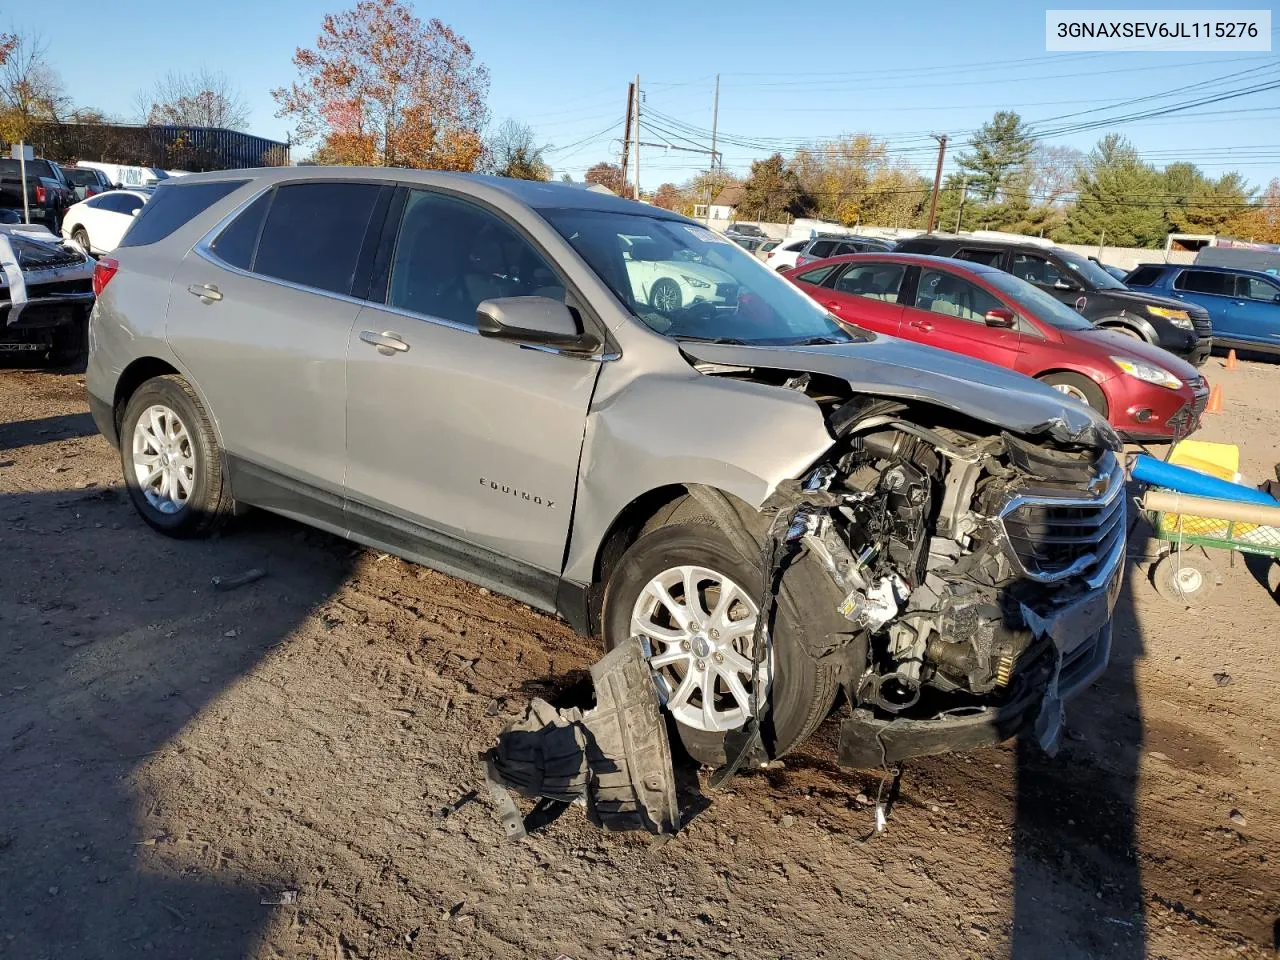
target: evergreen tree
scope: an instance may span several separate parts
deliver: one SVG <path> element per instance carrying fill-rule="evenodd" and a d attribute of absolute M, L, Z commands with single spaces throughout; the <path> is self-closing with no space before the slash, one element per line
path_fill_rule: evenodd
<path fill-rule="evenodd" d="M 1154 167 L 1143 162 L 1131 144 L 1119 134 L 1109 134 L 1100 141 L 1080 169 L 1076 189 L 1078 199 L 1068 214 L 1066 238 L 1073 242 L 1094 244 L 1103 242 L 1118 246 L 1155 247 L 1163 243 L 1167 230 L 1163 201 L 1164 178 Z"/>
<path fill-rule="evenodd" d="M 960 154 L 958 164 L 963 175 L 967 175 L 974 197 L 985 203 L 1006 202 L 1006 192 L 1022 189 L 1022 183 L 1029 184 L 1028 164 L 1035 147 L 1035 140 L 1017 112 L 999 111 L 978 132 L 970 142 L 970 150 Z"/>
<path fill-rule="evenodd" d="M 795 172 L 778 152 L 764 160 L 752 162 L 750 175 L 744 186 L 745 196 L 738 208 L 738 214 L 742 219 L 767 221 L 775 219 L 797 208 L 802 194 L 800 184 Z"/>

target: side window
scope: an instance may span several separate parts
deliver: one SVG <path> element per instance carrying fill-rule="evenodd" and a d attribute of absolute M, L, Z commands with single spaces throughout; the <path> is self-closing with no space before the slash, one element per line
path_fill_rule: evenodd
<path fill-rule="evenodd" d="M 141 198 L 133 195 L 125 195 L 123 198 L 123 212 L 130 215 L 139 210 L 145 205 L 145 201 Z"/>
<path fill-rule="evenodd" d="M 264 220 L 275 191 L 267 191 L 240 213 L 218 236 L 211 245 L 212 250 L 221 259 L 229 264 L 244 270 L 252 270 L 253 260 Z"/>
<path fill-rule="evenodd" d="M 1280 295 L 1280 290 L 1273 284 L 1259 278 L 1247 277 L 1238 277 L 1238 287 L 1240 295 L 1252 300 L 1268 302 L 1275 302 Z"/>
<path fill-rule="evenodd" d="M 986 313 L 992 310 L 1007 308 L 993 296 L 965 279 L 939 270 L 922 270 L 914 306 L 918 309 L 977 323 L 984 324 Z"/>
<path fill-rule="evenodd" d="M 831 255 L 836 245 L 834 241 L 828 240 L 816 240 L 809 251 L 808 255 L 817 258 L 825 258 Z"/>
<path fill-rule="evenodd" d="M 109 205 L 110 195 L 100 195 L 89 198 L 83 201 L 84 206 L 94 209 L 110 209 Z"/>
<path fill-rule="evenodd" d="M 483 300 L 517 296 L 543 296 L 565 301 L 566 291 L 561 279 L 531 243 L 506 222 L 477 205 L 440 194 L 416 190 L 409 193 L 392 261 L 387 296 L 387 305 L 474 328 L 476 308 Z"/>
<path fill-rule="evenodd" d="M 1208 294 L 1223 295 L 1233 295 L 1232 282 L 1234 278 L 1230 275 L 1201 270 L 1186 270 L 1181 272 L 1173 284 L 1176 289 Z"/>
<path fill-rule="evenodd" d="M 907 268 L 900 264 L 867 264 L 850 266 L 835 282 L 834 288 L 839 292 L 895 304 Z"/>
<path fill-rule="evenodd" d="M 214 204 L 245 184 L 247 180 L 229 180 L 182 185 L 167 185 L 159 187 L 128 229 L 119 247 L 141 246 L 157 242 L 167 237 Z"/>
<path fill-rule="evenodd" d="M 1068 282 L 1075 286 L 1075 281 L 1067 278 L 1047 259 L 1032 254 L 1020 253 L 1014 253 L 1012 259 L 1011 273 L 1019 278 L 1043 287 L 1053 287 L 1060 281 Z"/>
<path fill-rule="evenodd" d="M 301 285 L 345 295 L 350 294 L 358 261 L 380 187 L 376 184 L 329 181 L 292 184 L 277 188 L 263 227 L 253 268 L 256 273 Z"/>
<path fill-rule="evenodd" d="M 983 264 L 994 267 L 1000 267 L 1004 251 L 998 250 L 975 248 L 962 248 L 953 256 L 957 259 Z"/>
<path fill-rule="evenodd" d="M 789 252 L 797 252 L 802 251 L 808 242 L 807 239 L 786 244 L 783 249 Z"/>
<path fill-rule="evenodd" d="M 895 249 L 900 252 L 904 252 L 929 255 L 934 254 L 939 250 L 942 245 L 939 241 L 923 239 L 910 239 L 900 243 Z"/>
<path fill-rule="evenodd" d="M 813 285 L 821 285 L 834 270 L 837 265 L 825 265 L 798 275 L 794 279 Z"/>
<path fill-rule="evenodd" d="M 1144 287 L 1153 285 L 1158 279 L 1162 271 L 1160 267 L 1150 266 L 1142 266 L 1134 270 L 1124 281 L 1129 286 L 1139 286 Z"/>

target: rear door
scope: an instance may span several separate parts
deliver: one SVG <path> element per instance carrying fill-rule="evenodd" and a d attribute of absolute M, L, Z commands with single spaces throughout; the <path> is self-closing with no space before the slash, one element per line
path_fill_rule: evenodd
<path fill-rule="evenodd" d="M 904 338 L 977 358 L 1011 369 L 1016 368 L 1022 336 L 1016 328 L 991 327 L 986 324 L 986 314 L 993 310 L 1010 310 L 1008 306 L 978 285 L 963 277 L 938 268 L 921 268 L 913 299 L 904 309 L 900 331 Z"/>
<path fill-rule="evenodd" d="M 297 510 L 296 493 L 331 508 L 326 513 L 312 504 L 305 510 L 331 526 L 340 526 L 346 455 L 346 355 L 362 289 L 367 287 L 366 241 L 379 229 L 391 189 L 369 181 L 315 180 L 281 185 L 260 195 L 189 253 L 174 276 L 168 319 L 169 341 L 198 384 L 218 424 L 231 463 L 233 485 L 241 498 L 288 513 Z"/>
<path fill-rule="evenodd" d="M 840 319 L 867 329 L 891 335 L 898 335 L 904 309 L 898 300 L 908 265 L 892 262 L 853 262 L 840 266 L 835 273 L 825 279 L 822 288 L 810 292 L 818 301 Z"/>
<path fill-rule="evenodd" d="M 432 545 L 431 565 L 475 577 L 477 570 L 500 574 L 505 592 L 546 607 L 563 564 L 588 408 L 602 361 L 480 337 L 475 320 L 477 304 L 487 299 L 516 296 L 544 296 L 566 301 L 566 285 L 553 264 L 515 224 L 477 202 L 432 190 L 402 188 L 392 209 L 378 269 L 386 292 L 359 313 L 347 368 L 347 454 L 348 520 L 354 532 L 370 524 L 403 532 L 412 541 Z M 378 349 L 383 337 L 403 345 Z"/>
<path fill-rule="evenodd" d="M 1173 281 L 1173 296 L 1178 299 L 1187 300 L 1205 308 L 1209 313 L 1215 336 L 1231 339 L 1240 338 L 1243 332 L 1237 328 L 1241 317 L 1231 310 L 1234 297 L 1234 275 L 1210 270 L 1185 269 L 1180 271 Z"/>

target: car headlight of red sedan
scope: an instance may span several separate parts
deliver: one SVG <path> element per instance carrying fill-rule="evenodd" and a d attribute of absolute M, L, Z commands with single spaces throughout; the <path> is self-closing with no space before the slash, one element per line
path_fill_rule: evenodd
<path fill-rule="evenodd" d="M 1109 357 L 1119 368 L 1124 373 L 1146 382 L 1176 390 L 1183 386 L 1182 381 L 1167 370 L 1152 364 L 1120 356 Z"/>

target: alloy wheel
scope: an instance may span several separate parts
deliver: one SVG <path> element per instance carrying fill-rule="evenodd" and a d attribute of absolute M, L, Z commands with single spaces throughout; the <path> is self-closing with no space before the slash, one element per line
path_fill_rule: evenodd
<path fill-rule="evenodd" d="M 173 516 L 186 508 L 195 483 L 195 453 L 189 432 L 175 412 L 165 405 L 155 404 L 143 411 L 133 431 L 132 444 L 132 460 L 136 481 L 147 502 L 160 513 Z"/>

